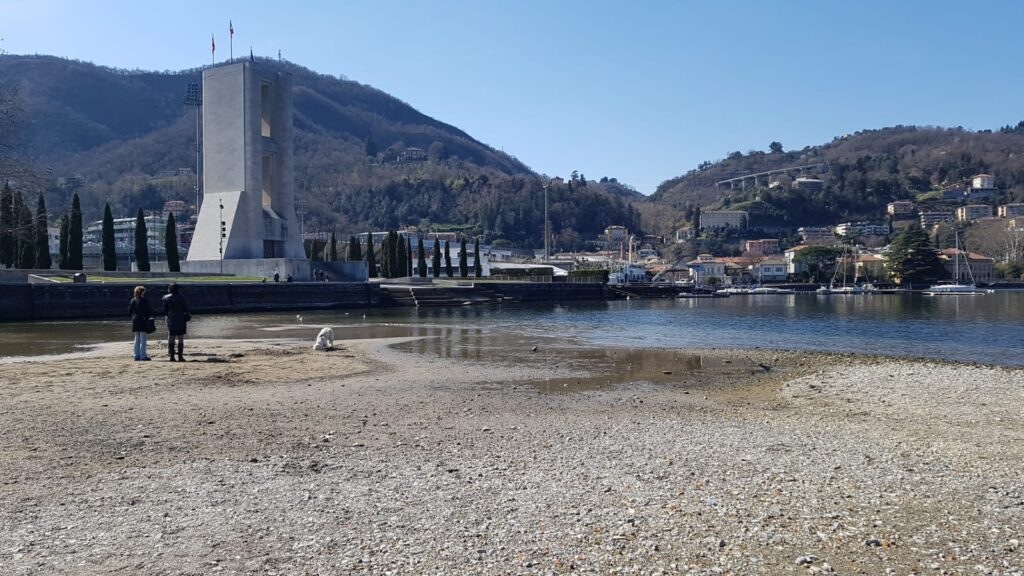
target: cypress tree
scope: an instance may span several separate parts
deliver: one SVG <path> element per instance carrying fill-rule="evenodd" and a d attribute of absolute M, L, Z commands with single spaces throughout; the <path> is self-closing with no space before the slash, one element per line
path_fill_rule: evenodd
<path fill-rule="evenodd" d="M 83 270 L 83 228 L 80 202 L 77 192 L 72 197 L 72 204 L 70 218 L 68 227 L 67 246 L 67 259 L 68 269 L 73 270 Z"/>
<path fill-rule="evenodd" d="M 408 257 L 406 249 L 406 242 L 403 241 L 401 237 L 397 237 L 398 252 L 396 276 L 401 277 L 406 276 L 406 272 L 408 268 Z"/>
<path fill-rule="evenodd" d="M 389 253 L 389 267 L 390 277 L 393 278 L 400 276 L 404 267 L 400 261 L 399 252 L 399 238 L 396 230 L 388 233 L 389 243 L 388 249 Z"/>
<path fill-rule="evenodd" d="M 17 191 L 14 202 L 17 211 L 16 222 L 16 268 L 29 269 L 34 268 L 35 262 L 34 220 L 30 209 L 21 193 Z"/>
<path fill-rule="evenodd" d="M 59 226 L 59 248 L 58 267 L 62 270 L 69 270 L 68 252 L 70 217 L 66 212 L 61 218 Z"/>
<path fill-rule="evenodd" d="M 417 254 L 418 258 L 417 267 L 418 276 L 422 278 L 427 278 L 427 267 L 425 259 L 425 251 L 422 238 L 418 238 Z"/>
<path fill-rule="evenodd" d="M 433 278 L 439 278 L 441 271 L 441 247 L 438 239 L 436 237 L 433 245 L 432 268 Z"/>
<path fill-rule="evenodd" d="M 383 278 L 391 278 L 391 264 L 390 260 L 391 252 L 390 248 L 391 240 L 390 231 L 383 237 L 380 252 L 380 276 Z"/>
<path fill-rule="evenodd" d="M 15 224 L 13 206 L 13 193 L 8 182 L 6 181 L 1 195 L 0 193 L 0 264 L 8 268 L 14 265 L 14 228 Z"/>
<path fill-rule="evenodd" d="M 329 255 L 329 261 L 333 262 L 338 260 L 337 243 L 336 234 L 332 231 L 330 239 Z"/>
<path fill-rule="evenodd" d="M 361 261 L 362 259 L 361 248 L 359 240 L 355 235 L 351 235 L 349 239 L 347 261 Z"/>
<path fill-rule="evenodd" d="M 366 260 L 368 264 L 368 274 L 370 278 L 377 277 L 376 257 L 375 257 L 372 233 L 368 232 L 367 234 L 366 251 Z"/>
<path fill-rule="evenodd" d="M 102 235 L 101 239 L 102 243 L 103 271 L 115 271 L 117 267 L 117 262 L 113 219 L 109 205 L 109 202 L 105 206 L 102 224 Z"/>
<path fill-rule="evenodd" d="M 412 260 L 413 262 L 412 252 L 411 239 L 407 237 L 406 242 L 406 276 L 411 277 L 413 276 L 413 269 Z"/>
<path fill-rule="evenodd" d="M 459 274 L 461 278 L 466 278 L 468 275 L 468 264 L 467 259 L 466 240 L 463 236 L 460 243 L 458 267 L 459 267 Z"/>
<path fill-rule="evenodd" d="M 137 213 L 134 232 L 134 250 L 137 270 L 144 272 L 150 271 L 150 264 L 148 246 L 148 238 L 144 213 L 140 206 Z"/>
<path fill-rule="evenodd" d="M 180 272 L 180 260 L 178 250 L 178 245 L 176 229 L 176 225 L 173 213 L 169 213 L 165 229 L 165 238 L 164 240 L 169 272 Z"/>
<path fill-rule="evenodd" d="M 474 238 L 474 275 L 477 279 L 482 277 L 482 266 L 480 258 L 480 248 L 479 237 Z"/>
<path fill-rule="evenodd" d="M 445 273 L 448 278 L 453 278 L 453 272 L 451 263 L 450 250 L 450 244 L 447 239 L 444 244 L 444 259 Z"/>
<path fill-rule="evenodd" d="M 48 219 L 44 196 L 40 191 L 38 198 L 35 225 L 35 269 L 49 270 L 52 266 L 52 262 L 49 249 L 48 228 Z"/>

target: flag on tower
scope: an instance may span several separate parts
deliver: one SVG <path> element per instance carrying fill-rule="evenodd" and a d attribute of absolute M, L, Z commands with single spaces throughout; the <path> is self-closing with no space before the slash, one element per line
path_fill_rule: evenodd
<path fill-rule="evenodd" d="M 211 54 L 214 54 L 216 48 L 214 35 L 212 33 L 211 35 Z"/>
<path fill-rule="evenodd" d="M 232 38 L 234 33 L 232 21 L 230 19 L 229 21 L 229 33 Z"/>

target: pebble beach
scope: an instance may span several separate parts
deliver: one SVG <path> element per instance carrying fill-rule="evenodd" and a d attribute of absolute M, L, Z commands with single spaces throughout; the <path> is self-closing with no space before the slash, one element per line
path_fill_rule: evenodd
<path fill-rule="evenodd" d="M 1024 575 L 1024 370 L 906 359 L 754 350 L 663 351 L 644 357 L 515 342 L 488 358 L 416 352 L 411 338 L 340 341 L 325 354 L 296 339 L 188 341 L 185 364 L 131 362 L 129 344 L 107 345 L 87 354 L 0 365 L 0 567 L 3 574 L 948 574 Z"/>

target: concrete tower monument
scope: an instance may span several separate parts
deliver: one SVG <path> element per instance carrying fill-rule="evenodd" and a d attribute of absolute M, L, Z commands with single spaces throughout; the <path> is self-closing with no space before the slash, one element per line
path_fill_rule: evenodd
<path fill-rule="evenodd" d="M 298 279 L 308 279 L 310 267 L 304 252 L 294 204 L 292 98 L 290 74 L 269 71 L 254 62 L 242 62 L 206 69 L 203 74 L 203 186 L 203 201 L 185 267 L 188 271 L 214 272 L 221 269 L 226 273 L 269 277 L 277 270 L 282 278 L 289 274 Z"/>

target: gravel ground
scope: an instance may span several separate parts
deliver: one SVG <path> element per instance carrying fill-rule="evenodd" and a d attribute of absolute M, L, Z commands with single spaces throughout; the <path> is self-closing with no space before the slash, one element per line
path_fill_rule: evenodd
<path fill-rule="evenodd" d="M 823 354 L 711 351 L 684 360 L 676 350 L 638 356 L 510 345 L 493 361 L 395 350 L 391 340 L 340 342 L 338 351 L 314 354 L 304 342 L 190 341 L 190 363 L 131 363 L 127 346 L 105 348 L 91 355 L 0 367 L 0 574 L 574 574 L 1024 574 L 1024 370 Z"/>

